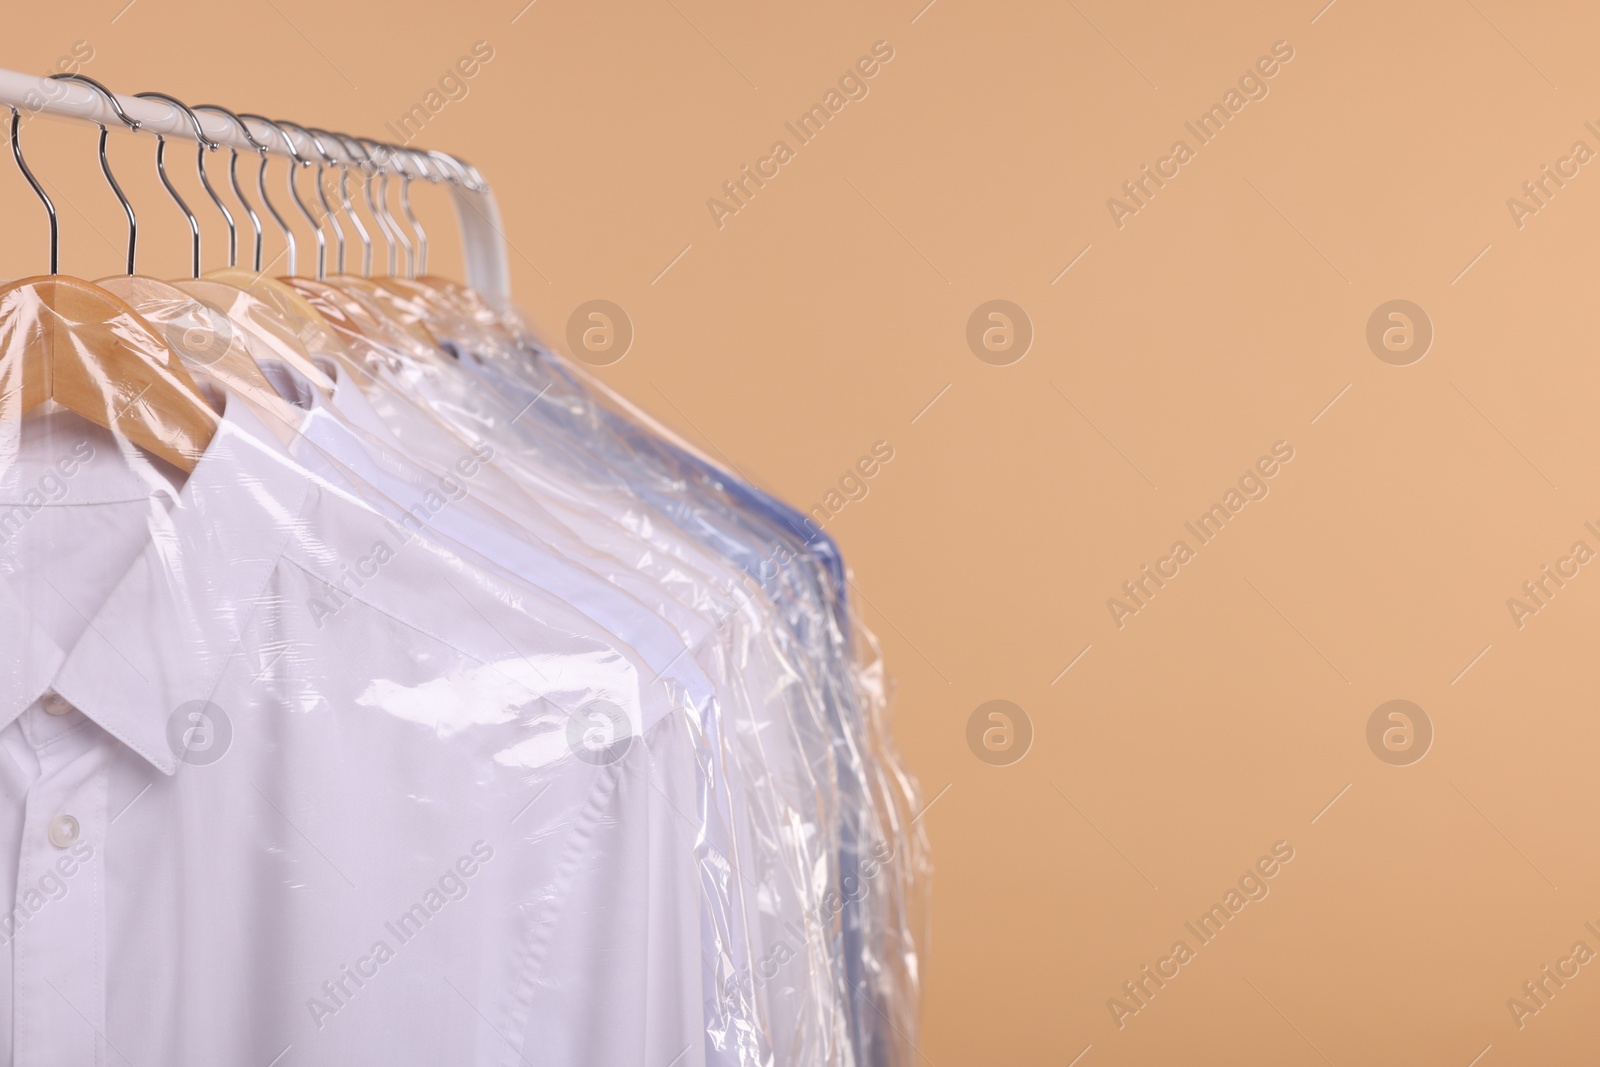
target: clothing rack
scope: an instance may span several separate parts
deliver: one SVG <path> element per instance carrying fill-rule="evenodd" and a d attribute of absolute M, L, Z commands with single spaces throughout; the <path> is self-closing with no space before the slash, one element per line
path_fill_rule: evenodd
<path fill-rule="evenodd" d="M 797 511 L 691 449 L 544 343 L 511 305 L 506 242 L 493 192 L 474 168 L 454 157 L 149 94 L 119 96 L 81 73 L 42 78 L 0 69 L 0 106 L 18 171 L 50 217 L 50 269 L 0 286 L 0 829 L 0 975 L 0 1063 L 95 1064 L 124 1048 L 151 1064 L 324 1063 L 505 1065 L 533 1054 L 562 1067 L 910 1067 L 915 1050 L 926 846 L 913 813 L 926 808 L 894 751 L 876 642 L 850 608 L 851 581 L 837 546 Z M 60 215 L 25 158 L 22 118 L 37 114 L 98 125 L 101 172 L 128 215 L 127 272 L 94 280 L 59 274 Z M 157 177 L 190 224 L 192 276 L 168 280 L 137 273 L 137 216 L 105 156 L 109 130 L 156 134 Z M 204 166 L 221 146 L 245 157 L 290 261 L 282 277 L 264 277 L 259 220 L 230 157 L 219 160 L 253 226 L 255 265 L 239 268 L 239 227 Z M 461 234 L 467 286 L 430 276 L 408 185 L 418 177 L 450 190 Z M 328 262 L 328 167 L 349 221 L 359 222 L 344 177 L 354 177 L 390 255 L 388 273 L 367 271 L 372 234 L 361 228 L 363 276 Z M 164 168 L 167 147 L 180 149 L 229 226 L 229 268 L 203 273 L 200 223 Z M 288 196 L 317 237 L 316 275 L 297 269 L 295 233 L 261 182 L 272 154 L 286 161 Z M 394 882 L 394 892 L 365 892 L 345 872 Z M 314 166 L 318 217 L 295 176 Z M 403 224 L 389 209 L 388 178 L 398 178 Z"/>
<path fill-rule="evenodd" d="M 452 180 L 445 182 L 451 194 L 461 236 L 467 284 L 489 299 L 507 304 L 511 294 L 508 258 L 501 219 L 493 191 L 473 166 L 451 156 L 471 182 Z M 0 104 L 14 107 L 28 115 L 36 114 L 101 124 L 112 130 L 128 129 L 106 100 L 87 85 L 0 69 Z M 195 112 L 205 136 L 213 142 L 248 155 L 258 154 L 263 144 L 269 154 L 294 159 L 277 130 L 253 119 L 242 119 L 260 144 L 252 144 L 225 116 L 204 110 Z M 140 124 L 140 131 L 193 142 L 198 138 L 189 116 L 179 108 L 161 100 L 113 94 L 125 114 Z M 335 162 L 359 167 L 364 163 L 334 137 L 321 146 Z M 285 130 L 302 158 L 321 158 L 316 146 L 298 130 Z"/>

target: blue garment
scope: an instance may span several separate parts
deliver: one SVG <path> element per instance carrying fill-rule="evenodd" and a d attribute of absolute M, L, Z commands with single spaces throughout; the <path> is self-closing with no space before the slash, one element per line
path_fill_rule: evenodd
<path fill-rule="evenodd" d="M 866 726 L 854 678 L 846 570 L 837 544 L 798 511 L 757 488 L 723 472 L 612 408 L 550 354 L 531 348 L 530 379 L 519 381 L 499 372 L 492 363 L 463 360 L 521 408 L 535 399 L 525 418 L 553 432 L 540 435 L 540 445 L 589 478 L 611 482 L 622 476 L 628 489 L 709 550 L 737 565 L 766 592 L 800 648 L 806 651 L 820 682 L 839 792 L 835 886 L 842 900 L 835 958 L 843 960 L 844 1003 L 855 1062 L 866 1067 L 889 1063 L 891 1052 L 887 1005 L 874 1004 L 875 938 L 886 920 L 872 911 L 872 897 L 861 888 L 863 855 L 881 835 L 867 784 L 869 755 L 861 750 Z"/>

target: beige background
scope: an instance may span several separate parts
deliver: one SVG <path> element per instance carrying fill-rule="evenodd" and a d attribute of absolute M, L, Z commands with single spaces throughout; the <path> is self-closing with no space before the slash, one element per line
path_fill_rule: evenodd
<path fill-rule="evenodd" d="M 796 503 L 809 507 L 881 439 L 895 456 L 832 521 L 898 683 L 896 734 L 924 789 L 937 869 L 921 1053 L 926 1064 L 1572 1064 L 1592 1061 L 1600 1028 L 1600 964 L 1587 965 L 1519 1029 L 1506 1001 L 1600 926 L 1596 690 L 1600 579 L 1588 565 L 1519 630 L 1505 602 L 1600 523 L 1593 284 L 1600 178 L 1588 164 L 1519 228 L 1506 201 L 1600 127 L 1599 14 L 1587 4 L 1467 0 L 1114 4 L 1106 0 L 998 5 L 956 0 L 778 6 L 667 0 L 343 4 L 88 0 L 11 11 L 0 64 L 44 72 L 82 40 L 95 52 L 83 69 L 124 92 L 147 89 L 379 137 L 480 39 L 495 57 L 418 139 L 474 160 L 500 191 L 520 303 L 559 338 L 574 307 L 604 297 L 627 309 L 638 338 L 604 378 L 705 448 Z M 118 269 L 121 227 L 85 128 L 30 123 L 30 158 L 63 196 L 64 272 L 95 277 Z M 705 204 L 880 39 L 895 51 L 869 87 L 719 230 Z M 1105 605 L 1278 440 L 1295 459 L 1120 630 Z M 1295 849 L 1269 887 L 1119 1030 L 1106 1003 L 1177 940 L 1276 841 Z M 147 226 L 146 271 L 175 276 L 186 268 L 181 221 L 154 183 L 150 140 L 119 137 L 114 157 Z M 1 165 L 0 276 L 43 270 L 42 217 L 9 163 Z M 1437 732 L 1425 760 L 1393 767 L 1369 750 L 1365 725 L 1378 704 L 1401 697 L 1421 706 Z M 993 367 L 967 349 L 968 315 L 994 297 L 1021 305 L 1037 335 L 1020 363 Z M 1036 736 L 1021 763 L 987 766 L 967 747 L 968 716 L 996 697 L 1023 707 Z M 1368 350 L 1367 318 L 1393 298 L 1420 304 L 1437 333 L 1421 361 L 1394 367 Z M 1294 58 L 1203 148 L 1185 129 L 1280 40 Z M 1119 230 L 1106 201 L 1182 137 L 1196 155 Z M 459 261 L 443 195 L 418 191 L 446 273 Z"/>

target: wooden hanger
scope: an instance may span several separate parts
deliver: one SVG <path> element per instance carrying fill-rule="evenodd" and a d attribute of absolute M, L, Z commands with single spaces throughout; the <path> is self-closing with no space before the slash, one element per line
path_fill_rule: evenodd
<path fill-rule="evenodd" d="M 511 325 L 522 326 L 520 319 L 514 312 L 509 315 L 492 306 L 483 296 L 469 286 L 437 275 L 422 275 L 414 280 L 418 283 L 423 284 L 435 290 L 439 297 L 456 307 L 461 313 L 486 326 L 499 328 L 511 335 L 515 333 Z"/>
<path fill-rule="evenodd" d="M 300 417 L 295 407 L 282 397 L 262 371 L 252 351 L 253 335 L 237 326 L 225 315 L 168 282 L 134 274 L 136 221 L 131 208 L 118 193 L 129 213 L 130 237 L 127 275 L 102 280 L 99 285 L 134 308 L 152 326 L 164 334 L 170 348 L 192 373 L 230 388 L 286 441 L 297 433 Z M 165 166 L 166 137 L 157 130 L 155 161 L 159 180 L 188 223 L 192 239 L 191 271 L 197 278 L 201 268 L 202 244 L 199 222 L 170 179 Z M 231 223 L 231 218 L 211 184 L 205 170 L 205 152 L 218 146 L 208 140 L 196 114 L 176 97 L 152 91 L 137 96 L 160 99 L 183 111 L 190 119 L 198 143 L 197 168 L 201 185 Z"/>
<path fill-rule="evenodd" d="M 446 340 L 472 335 L 460 320 L 459 314 L 438 299 L 435 293 L 411 279 L 386 276 L 359 280 L 366 283 L 364 291 L 372 302 L 414 334 L 420 335 L 436 346 Z M 336 276 L 328 280 L 336 284 L 347 284 L 347 276 Z"/>
<path fill-rule="evenodd" d="M 268 293 L 277 298 L 271 302 L 279 306 L 279 310 L 287 311 L 307 321 L 321 322 L 325 326 L 329 325 L 318 310 L 297 291 L 275 278 L 246 268 L 234 266 L 212 270 L 204 274 L 201 280 L 223 283 L 252 293 L 263 299 L 267 299 Z"/>
<path fill-rule="evenodd" d="M 428 239 L 420 222 L 411 208 L 409 190 L 413 178 L 420 177 L 435 185 L 441 181 L 458 188 L 472 188 L 476 178 L 459 161 L 441 153 L 423 152 L 407 147 L 384 146 L 401 177 L 400 205 L 415 236 L 416 259 L 411 258 L 412 242 L 406 240 L 398 221 L 387 210 L 386 197 L 383 205 L 393 231 L 406 246 L 409 277 L 376 278 L 378 284 L 420 303 L 429 313 L 424 322 L 442 322 L 455 338 L 476 337 L 479 349 L 515 355 L 532 334 L 515 310 L 495 307 L 468 286 L 427 272 Z"/>
<path fill-rule="evenodd" d="M 125 302 L 167 337 L 169 346 L 188 368 L 214 370 L 231 382 L 236 380 L 247 388 L 271 391 L 271 386 L 230 321 L 225 315 L 210 308 L 171 284 L 143 276 L 115 276 L 99 280 L 96 284 Z"/>
<path fill-rule="evenodd" d="M 482 352 L 490 349 L 515 347 L 515 341 L 498 322 L 486 320 L 467 308 L 454 292 L 442 285 L 446 280 L 429 277 L 408 278 L 382 277 L 373 280 L 383 295 L 379 297 L 395 313 L 413 321 L 437 342 L 467 340 L 473 349 Z"/>
<path fill-rule="evenodd" d="M 0 288 L 0 378 L 7 396 L 20 391 L 22 414 L 50 400 L 134 443 L 184 471 L 191 473 L 214 436 L 220 420 L 162 336 L 125 302 L 87 281 L 57 275 L 25 279 Z"/>
<path fill-rule="evenodd" d="M 353 341 L 377 341 L 421 360 L 442 365 L 450 360 L 425 332 L 396 318 L 362 286 L 334 284 L 332 280 L 319 281 L 291 276 L 282 281 L 299 292 L 325 317 L 341 337 Z M 366 285 L 373 284 L 367 279 L 357 279 Z M 342 283 L 347 276 L 338 276 Z"/>
<path fill-rule="evenodd" d="M 240 184 L 237 172 L 237 151 L 231 150 L 229 177 L 234 193 L 250 220 L 255 234 L 254 270 L 238 267 L 238 234 L 234 218 L 206 180 L 203 152 L 200 157 L 199 170 L 202 183 L 223 216 L 229 231 L 229 266 L 206 272 L 200 280 L 219 283 L 250 294 L 283 315 L 302 324 L 311 324 L 331 334 L 331 327 L 316 309 L 297 292 L 262 270 L 262 228 L 261 219 Z M 235 125 L 246 140 L 261 153 L 262 168 L 258 173 L 258 186 L 265 208 L 282 228 L 293 262 L 293 235 L 266 194 L 265 173 L 267 146 L 259 141 L 238 114 L 218 105 L 203 104 L 185 109 L 191 113 L 204 109 L 223 115 Z"/>
<path fill-rule="evenodd" d="M 248 346 L 256 358 L 275 358 L 288 365 L 310 381 L 324 395 L 331 395 L 334 383 L 313 360 L 311 353 L 302 340 L 296 323 L 276 307 L 247 290 L 225 282 L 204 278 L 173 281 L 173 286 L 226 317 L 255 343 Z"/>
<path fill-rule="evenodd" d="M 393 332 L 398 331 L 429 348 L 437 348 L 436 340 L 424 325 L 414 303 L 409 306 L 398 300 L 395 293 L 379 283 L 387 279 L 368 278 L 356 275 L 339 274 L 326 277 L 319 283 L 347 293 L 363 311 L 357 318 L 372 327 Z M 290 279 L 292 285 L 308 279 Z"/>
<path fill-rule="evenodd" d="M 313 381 L 331 391 L 333 384 L 315 363 L 315 359 L 325 359 L 354 374 L 355 382 L 365 382 L 370 378 L 328 319 L 298 292 L 276 279 L 241 269 L 230 268 L 207 273 L 191 291 L 201 293 L 199 286 L 212 282 L 225 287 L 231 293 L 242 292 L 259 301 L 259 306 L 251 305 L 250 316 L 265 332 L 280 336 L 286 344 L 305 352 L 314 374 L 307 374 Z M 207 289 L 201 299 L 228 313 L 230 307 L 222 302 L 220 293 Z"/>
<path fill-rule="evenodd" d="M 282 435 L 294 436 L 301 418 L 296 408 L 280 395 L 262 371 L 252 350 L 256 341 L 251 334 L 233 324 L 227 315 L 209 307 L 173 285 L 143 276 L 120 276 L 101 280 L 98 285 L 127 302 L 145 321 L 165 335 L 169 347 L 192 374 L 210 378 L 232 390 Z"/>
<path fill-rule="evenodd" d="M 50 227 L 50 275 L 23 279 L 0 287 L 0 378 L 5 396 L 21 394 L 20 414 L 51 401 L 128 440 L 186 472 L 191 472 L 215 435 L 220 420 L 161 334 L 118 297 L 89 282 L 59 275 L 59 225 L 54 205 L 27 165 L 20 146 L 20 112 L 12 106 L 11 145 L 18 167 L 47 210 Z M 130 268 L 138 234 L 133 211 L 112 175 L 106 155 L 107 128 L 100 123 L 99 156 L 102 172 L 128 214 Z M 113 96 L 96 82 L 78 73 L 56 77 L 90 84 L 109 100 L 114 111 L 132 126 Z"/>
<path fill-rule="evenodd" d="M 332 224 L 338 251 L 336 274 L 324 277 L 320 221 L 306 212 L 308 221 L 316 226 L 319 244 L 318 283 L 345 294 L 344 313 L 350 323 L 366 330 L 369 336 L 393 339 L 397 330 L 434 354 L 441 355 L 436 337 L 426 324 L 435 313 L 444 314 L 445 307 L 431 305 L 431 294 L 423 287 L 411 287 L 409 281 L 388 277 L 370 277 L 344 272 L 344 235 L 321 177 L 323 167 L 317 166 L 317 190 L 328 221 Z M 396 239 L 404 243 L 408 272 L 415 261 L 415 249 L 387 208 L 387 188 L 390 166 L 401 150 L 322 131 L 301 129 L 327 165 L 342 167 L 337 199 L 363 241 L 363 272 L 370 275 L 372 264 L 372 244 L 366 228 L 361 224 L 347 191 L 348 166 L 336 163 L 327 151 L 322 138 L 341 142 L 352 157 L 359 155 L 358 168 L 365 178 L 365 198 L 387 244 L 390 275 L 398 269 Z M 382 150 L 382 159 L 376 159 L 367 152 L 366 144 Z M 373 196 L 374 178 L 382 183 L 378 197 Z M 402 202 L 409 208 L 408 194 L 402 191 Z M 302 279 L 284 279 L 296 286 Z M 426 256 L 425 236 L 419 235 Z M 333 297 L 324 289 L 324 299 Z M 407 188 L 411 176 L 406 170 Z"/>

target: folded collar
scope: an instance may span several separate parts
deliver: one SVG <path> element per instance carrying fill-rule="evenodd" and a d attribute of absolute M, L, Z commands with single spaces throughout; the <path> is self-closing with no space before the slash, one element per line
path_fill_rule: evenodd
<path fill-rule="evenodd" d="M 250 617 L 267 580 L 299 525 L 310 483 L 307 476 L 242 403 L 229 396 L 216 433 L 164 519 L 152 522 L 149 540 L 70 651 L 41 646 L 39 629 L 18 603 L 0 604 L 1 717 L 26 696 L 18 711 L 51 687 L 94 721 L 167 775 L 177 769 L 168 738 L 168 721 L 187 702 L 209 698 Z"/>
<path fill-rule="evenodd" d="M 47 690 L 65 658 L 65 653 L 41 626 L 35 622 L 25 603 L 5 580 L 0 579 L 0 727 L 7 725 Z"/>

